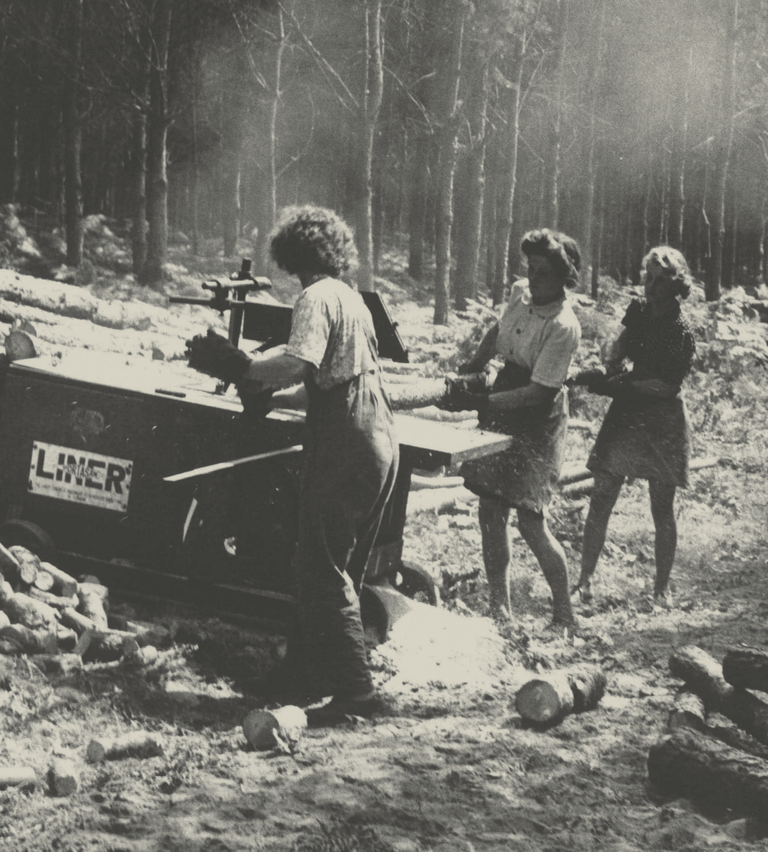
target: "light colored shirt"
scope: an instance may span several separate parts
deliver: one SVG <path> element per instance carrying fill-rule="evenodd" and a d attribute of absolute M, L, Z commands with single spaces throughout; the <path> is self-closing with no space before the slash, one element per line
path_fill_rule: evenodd
<path fill-rule="evenodd" d="M 507 306 L 499 322 L 499 330 L 496 346 L 498 357 L 515 363 L 531 371 L 531 380 L 546 387 L 559 388 L 567 378 L 572 358 L 578 347 L 581 336 L 581 326 L 566 296 L 544 306 L 533 305 L 527 279 L 523 279 L 513 284 Z"/>
<path fill-rule="evenodd" d="M 294 306 L 291 329 L 286 352 L 312 365 L 315 382 L 321 390 L 327 390 L 376 367 L 375 354 L 377 347 L 371 314 L 359 293 L 342 281 L 328 277 L 314 283 L 302 291 Z"/>

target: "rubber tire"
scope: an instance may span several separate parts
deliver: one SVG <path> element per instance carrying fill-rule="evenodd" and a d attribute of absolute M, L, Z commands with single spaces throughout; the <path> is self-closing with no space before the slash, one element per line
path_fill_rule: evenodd
<path fill-rule="evenodd" d="M 438 586 L 429 574 L 414 566 L 402 563 L 398 568 L 398 572 L 402 578 L 401 582 L 395 585 L 395 589 L 408 597 L 412 598 L 418 593 L 424 593 L 430 605 L 440 607 L 442 603 Z"/>
<path fill-rule="evenodd" d="M 0 524 L 0 541 L 6 548 L 16 545 L 23 546 L 38 556 L 41 560 L 55 565 L 57 560 L 58 552 L 54 541 L 44 528 L 33 522 L 20 519 L 13 519 Z"/>

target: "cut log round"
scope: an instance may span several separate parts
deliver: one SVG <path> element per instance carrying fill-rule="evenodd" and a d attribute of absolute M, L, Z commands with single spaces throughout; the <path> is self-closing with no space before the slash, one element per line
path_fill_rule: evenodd
<path fill-rule="evenodd" d="M 33 588 L 42 592 L 49 592 L 53 589 L 54 583 L 53 576 L 48 571 L 41 568 L 36 574 L 32 588 Z"/>
<path fill-rule="evenodd" d="M 669 663 L 672 674 L 680 678 L 703 699 L 707 712 L 720 712 L 764 745 L 768 743 L 768 705 L 746 690 L 738 689 L 727 683 L 722 675 L 722 667 L 714 658 L 696 646 L 684 646 L 673 653 L 670 657 Z"/>
<path fill-rule="evenodd" d="M 724 679 L 732 686 L 768 692 L 768 653 L 755 648 L 728 649 L 723 659 L 722 670 Z"/>
<path fill-rule="evenodd" d="M 76 595 L 78 590 L 78 584 L 77 580 L 51 563 L 43 561 L 41 565 L 42 570 L 51 576 L 53 581 L 53 591 L 57 594 L 66 598 Z"/>
<path fill-rule="evenodd" d="M 9 787 L 16 787 L 27 790 L 33 790 L 36 784 L 36 773 L 32 767 L 22 766 L 13 766 L 9 767 L 0 767 L 0 789 L 5 789 Z"/>
<path fill-rule="evenodd" d="M 144 758 L 163 755 L 163 749 L 162 740 L 158 735 L 143 731 L 138 731 L 115 738 L 95 738 L 90 741 L 86 750 L 86 757 L 91 763 L 96 763 L 106 760 L 113 760 L 131 757 Z"/>
<path fill-rule="evenodd" d="M 18 571 L 18 577 L 21 582 L 29 586 L 34 584 L 37 574 L 41 566 L 41 561 L 37 555 L 22 545 L 12 545 L 8 549 L 17 561 L 19 566 Z"/>
<path fill-rule="evenodd" d="M 282 746 L 289 749 L 298 742 L 307 726 L 307 717 L 304 711 L 298 707 L 290 705 L 271 710 L 255 710 L 248 714 L 243 723 L 243 730 L 245 737 L 249 744 L 260 750 L 267 750 Z"/>
<path fill-rule="evenodd" d="M 571 667 L 565 671 L 574 695 L 574 712 L 580 713 L 594 709 L 604 696 L 607 683 L 606 675 L 599 666 L 584 664 L 584 665 Z"/>
<path fill-rule="evenodd" d="M 703 732 L 707 727 L 706 718 L 706 710 L 703 701 L 697 693 L 685 688 L 678 691 L 668 719 L 668 727 L 673 730 L 679 727 L 687 727 Z"/>
<path fill-rule="evenodd" d="M 764 760 L 745 753 L 713 738 L 689 728 L 678 728 L 651 747 L 648 759 L 648 772 L 650 781 L 665 794 L 676 797 L 687 797 L 761 817 L 768 813 L 768 763 Z"/>
<path fill-rule="evenodd" d="M 61 758 L 53 761 L 48 772 L 48 781 L 51 792 L 54 796 L 67 796 L 71 795 L 77 791 L 79 786 L 79 773 L 73 761 Z"/>
<path fill-rule="evenodd" d="M 574 697 L 568 679 L 564 672 L 556 672 L 531 679 L 521 686 L 517 693 L 515 702 L 517 711 L 524 719 L 539 724 L 549 723 L 558 720 L 574 710 Z"/>

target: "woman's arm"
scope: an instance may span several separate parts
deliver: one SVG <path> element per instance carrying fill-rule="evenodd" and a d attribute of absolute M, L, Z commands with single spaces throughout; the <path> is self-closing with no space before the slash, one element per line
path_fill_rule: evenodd
<path fill-rule="evenodd" d="M 499 324 L 497 321 L 485 334 L 474 355 L 469 361 L 459 367 L 459 373 L 465 373 L 481 372 L 485 367 L 496 355 L 496 344 L 499 332 Z"/>
<path fill-rule="evenodd" d="M 311 365 L 306 361 L 287 353 L 284 345 L 270 350 L 252 359 L 240 383 L 253 383 L 264 389 L 277 389 L 284 388 L 301 383 L 304 379 Z"/>
<path fill-rule="evenodd" d="M 634 380 L 630 382 L 632 390 L 642 395 L 659 398 L 671 398 L 677 396 L 681 389 L 681 385 L 670 384 L 660 379 L 653 378 L 642 380 Z"/>
<path fill-rule="evenodd" d="M 609 374 L 618 370 L 627 355 L 627 347 L 628 337 L 626 327 L 616 339 L 610 342 L 606 347 L 603 356 L 604 363 Z"/>
<path fill-rule="evenodd" d="M 502 412 L 513 409 L 533 407 L 547 403 L 551 403 L 560 389 L 546 386 L 535 382 L 531 382 L 527 385 L 513 390 L 490 394 L 488 401 L 489 413 Z"/>
<path fill-rule="evenodd" d="M 272 399 L 273 407 L 300 410 L 306 410 L 308 403 L 308 397 L 305 385 L 303 383 L 277 391 L 273 394 Z"/>

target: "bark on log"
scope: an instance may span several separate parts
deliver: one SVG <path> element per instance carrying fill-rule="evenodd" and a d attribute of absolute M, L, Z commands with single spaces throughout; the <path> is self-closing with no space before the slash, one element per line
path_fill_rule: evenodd
<path fill-rule="evenodd" d="M 719 712 L 731 720 L 761 743 L 768 744 L 768 705 L 749 692 L 734 687 L 727 683 L 722 675 L 722 666 L 708 654 L 696 646 L 684 646 L 672 654 L 669 661 L 670 669 L 673 675 L 681 679 L 702 698 L 708 712 Z"/>
<path fill-rule="evenodd" d="M 88 646 L 80 655 L 85 662 L 110 662 L 118 660 L 131 653 L 139 651 L 139 646 L 134 636 L 117 633 L 94 631 L 91 635 Z"/>
<path fill-rule="evenodd" d="M 678 691 L 674 704 L 668 719 L 668 727 L 673 730 L 679 727 L 687 727 L 703 732 L 707 726 L 705 705 L 699 695 L 692 691 L 684 688 Z"/>
<path fill-rule="evenodd" d="M 258 749 L 265 750 L 276 748 L 284 748 L 290 751 L 294 745 L 298 742 L 307 726 L 307 717 L 304 711 L 298 707 L 290 705 L 271 710 L 255 710 L 248 714 L 243 723 L 243 730 L 245 737 L 249 744 Z"/>
<path fill-rule="evenodd" d="M 53 591 L 62 597 L 66 598 L 77 594 L 78 588 L 78 584 L 77 580 L 51 563 L 47 562 L 41 562 L 41 569 L 52 576 L 53 582 Z"/>
<path fill-rule="evenodd" d="M 61 797 L 71 795 L 77 791 L 79 786 L 79 773 L 73 761 L 61 758 L 53 761 L 48 772 L 48 781 L 50 790 L 53 795 Z"/>
<path fill-rule="evenodd" d="M 444 379 L 422 379 L 407 385 L 393 385 L 386 387 L 394 410 L 405 410 L 426 407 L 432 405 L 437 405 L 444 400 L 446 393 L 446 384 Z"/>
<path fill-rule="evenodd" d="M 0 611 L 0 630 L 1 630 L 7 627 L 11 624 L 10 620 L 8 616 L 4 611 Z"/>
<path fill-rule="evenodd" d="M 54 609 L 61 610 L 69 608 L 77 608 L 79 601 L 77 595 L 65 597 L 49 592 L 43 591 L 33 585 L 26 593 L 29 597 L 42 602 Z M 42 575 L 44 572 L 39 572 L 38 577 Z"/>
<path fill-rule="evenodd" d="M 57 638 L 59 649 L 69 652 L 73 652 L 78 640 L 78 635 L 73 629 L 60 624 L 59 624 L 56 631 Z"/>
<path fill-rule="evenodd" d="M 14 597 L 14 592 L 10 583 L 5 580 L 0 580 L 0 606 L 4 608 L 7 603 Z"/>
<path fill-rule="evenodd" d="M 12 623 L 19 623 L 32 629 L 43 627 L 51 628 L 57 624 L 57 615 L 55 610 L 43 602 L 34 599 L 22 593 L 15 593 L 12 598 L 5 603 L 4 608 Z"/>
<path fill-rule="evenodd" d="M 761 817 L 768 813 L 768 762 L 743 752 L 704 734 L 688 728 L 679 728 L 651 747 L 648 759 L 649 780 L 667 795 L 690 798 L 716 804 L 720 808 L 727 807 L 739 812 Z"/>
<path fill-rule="evenodd" d="M 768 653 L 755 648 L 728 649 L 723 659 L 722 670 L 724 679 L 733 686 L 748 689 L 752 689 L 768 693 Z"/>
<path fill-rule="evenodd" d="M 74 629 L 80 635 L 88 631 L 93 631 L 97 630 L 95 622 L 72 607 L 69 607 L 62 610 L 61 617 L 62 623 Z"/>
<path fill-rule="evenodd" d="M 9 787 L 17 787 L 27 790 L 33 790 L 36 784 L 36 775 L 33 767 L 19 766 L 13 766 L 9 767 L 0 767 L 0 789 L 5 789 Z"/>
<path fill-rule="evenodd" d="M 451 412 L 439 408 L 434 405 L 429 405 L 424 407 L 414 408 L 409 410 L 410 415 L 418 418 L 443 422 L 449 422 L 458 425 L 465 425 L 469 428 L 476 428 L 478 421 L 477 412 L 471 410 Z"/>
<path fill-rule="evenodd" d="M 18 581 L 18 573 L 19 565 L 18 561 L 10 551 L 0 543 L 0 573 L 5 580 L 12 583 Z"/>
<path fill-rule="evenodd" d="M 56 653 L 58 646 L 58 637 L 56 632 L 42 629 L 33 630 L 21 624 L 13 624 L 0 630 L 0 636 L 3 640 L 15 642 L 22 653 L 33 655 L 35 654 Z"/>
<path fill-rule="evenodd" d="M 139 731 L 114 738 L 96 738 L 90 741 L 86 750 L 86 756 L 89 762 L 96 763 L 106 760 L 113 760 L 131 757 L 144 758 L 163 755 L 163 746 L 161 738 L 157 735 L 147 732 Z"/>
<path fill-rule="evenodd" d="M 516 695 L 516 709 L 524 719 L 539 724 L 545 724 L 557 721 L 572 712 L 584 712 L 595 708 L 604 695 L 607 682 L 606 676 L 600 667 L 587 664 L 549 673 L 531 679 L 521 686 Z"/>
<path fill-rule="evenodd" d="M 108 630 L 108 625 L 106 596 L 101 590 L 107 588 L 89 583 L 79 584 L 78 593 L 79 602 L 78 611 L 92 621 L 98 629 Z"/>
<path fill-rule="evenodd" d="M 41 561 L 38 556 L 26 548 L 20 545 L 14 545 L 8 548 L 18 563 L 18 579 L 23 583 L 29 586 L 33 585 L 41 565 Z"/>
<path fill-rule="evenodd" d="M 45 674 L 68 674 L 74 671 L 78 671 L 83 669 L 83 665 L 81 657 L 73 653 L 61 653 L 57 654 L 39 654 L 34 657 L 33 661 Z"/>

